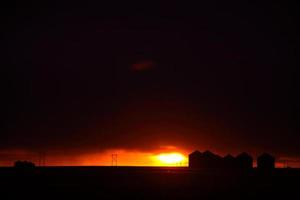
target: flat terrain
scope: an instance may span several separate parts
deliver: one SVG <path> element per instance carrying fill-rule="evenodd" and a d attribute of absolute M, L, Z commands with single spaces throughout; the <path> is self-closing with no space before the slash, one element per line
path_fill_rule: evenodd
<path fill-rule="evenodd" d="M 279 169 L 266 173 L 259 172 L 255 169 L 248 171 L 226 170 L 193 170 L 183 167 L 37 167 L 33 169 L 22 170 L 13 168 L 0 168 L 0 169 L 0 190 L 2 196 L 10 196 L 6 199 L 18 198 L 45 199 L 70 199 L 75 198 L 90 199 L 94 198 L 103 199 L 218 199 L 222 198 L 231 199 L 295 199 L 297 192 L 300 188 L 300 169 Z"/>

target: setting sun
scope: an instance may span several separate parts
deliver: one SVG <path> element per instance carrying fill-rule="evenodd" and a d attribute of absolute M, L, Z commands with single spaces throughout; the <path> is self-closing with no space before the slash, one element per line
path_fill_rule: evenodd
<path fill-rule="evenodd" d="M 166 165 L 182 165 L 185 160 L 186 160 L 185 156 L 180 153 L 163 153 L 158 155 L 157 154 L 157 159 L 159 160 L 161 164 Z"/>

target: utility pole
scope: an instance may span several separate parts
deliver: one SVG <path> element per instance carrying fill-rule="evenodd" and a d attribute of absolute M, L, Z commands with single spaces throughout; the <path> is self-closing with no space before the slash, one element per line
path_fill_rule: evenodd
<path fill-rule="evenodd" d="M 118 163 L 117 162 L 118 155 L 116 154 L 111 154 L 111 158 L 112 158 L 111 162 L 111 166 L 117 166 Z"/>
<path fill-rule="evenodd" d="M 38 165 L 39 167 L 47 165 L 46 164 L 46 153 L 44 152 L 39 152 L 38 157 Z"/>

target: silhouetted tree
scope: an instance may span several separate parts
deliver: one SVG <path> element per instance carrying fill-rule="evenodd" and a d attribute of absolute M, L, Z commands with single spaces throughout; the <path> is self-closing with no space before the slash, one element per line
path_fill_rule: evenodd
<path fill-rule="evenodd" d="M 258 155 L 257 162 L 257 168 L 260 170 L 270 170 L 275 168 L 275 157 L 267 153 L 264 153 L 259 156 Z"/>
<path fill-rule="evenodd" d="M 15 162 L 14 165 L 15 168 L 24 169 L 32 169 L 36 166 L 35 165 L 33 162 L 27 161 L 21 161 L 19 160 Z"/>

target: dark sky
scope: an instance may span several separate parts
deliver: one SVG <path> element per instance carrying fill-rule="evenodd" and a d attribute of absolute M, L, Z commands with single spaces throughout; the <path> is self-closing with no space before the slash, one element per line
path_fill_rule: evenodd
<path fill-rule="evenodd" d="M 161 145 L 172 145 L 187 149 L 208 148 L 223 152 L 246 151 L 254 152 L 267 151 L 286 156 L 300 156 L 300 137 L 297 131 L 296 113 L 299 109 L 299 101 L 296 97 L 297 90 L 295 84 L 296 48 L 299 43 L 299 35 L 296 31 L 296 10 L 293 5 L 270 3 L 215 2 L 211 1 L 195 5 L 184 5 L 175 2 L 160 4 L 153 3 L 117 4 L 78 3 L 74 2 L 53 4 L 29 3 L 25 2 L 11 6 L 6 10 L 2 30 L 1 49 L 3 57 L 1 73 L 3 82 L 1 112 L 4 118 L 4 124 L 0 137 L 0 150 L 21 149 L 33 151 L 52 150 L 75 153 L 118 148 L 151 151 Z"/>

